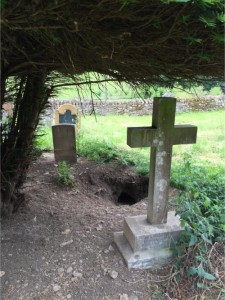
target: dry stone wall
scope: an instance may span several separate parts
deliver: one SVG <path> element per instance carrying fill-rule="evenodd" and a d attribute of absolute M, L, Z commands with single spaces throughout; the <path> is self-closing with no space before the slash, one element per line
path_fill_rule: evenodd
<path fill-rule="evenodd" d="M 75 105 L 83 114 L 88 115 L 94 113 L 101 115 L 113 114 L 117 114 L 122 115 L 122 114 L 135 115 L 146 115 L 152 112 L 153 103 L 153 99 L 144 100 L 122 101 L 93 101 L 85 100 L 81 101 L 76 99 L 71 101 L 51 99 L 50 100 L 51 105 L 49 113 L 53 115 L 53 111 L 63 104 L 69 103 Z M 203 98 L 187 99 L 177 98 L 177 112 L 186 111 L 204 111 L 221 109 L 225 109 L 225 95 L 213 97 L 211 96 Z"/>

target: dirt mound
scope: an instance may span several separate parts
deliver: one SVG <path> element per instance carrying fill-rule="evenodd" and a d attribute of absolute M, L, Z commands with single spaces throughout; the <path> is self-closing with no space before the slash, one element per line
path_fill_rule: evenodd
<path fill-rule="evenodd" d="M 98 196 L 107 201 L 111 201 L 118 205 L 122 204 L 126 205 L 132 205 L 138 202 L 147 197 L 148 189 L 148 179 L 140 176 L 136 175 L 132 167 L 128 167 L 115 162 L 106 164 L 100 164 L 82 159 L 80 159 L 77 166 L 75 168 L 74 173 L 79 191 L 81 189 L 83 193 L 90 192 Z"/>

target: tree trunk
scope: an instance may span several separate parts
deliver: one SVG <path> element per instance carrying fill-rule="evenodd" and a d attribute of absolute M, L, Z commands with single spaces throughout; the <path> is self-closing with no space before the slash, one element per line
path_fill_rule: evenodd
<path fill-rule="evenodd" d="M 25 180 L 27 169 L 31 161 L 32 157 L 33 144 L 35 135 L 34 134 L 39 121 L 39 117 L 46 104 L 48 99 L 45 86 L 46 74 L 44 73 L 36 73 L 28 76 L 22 79 L 24 86 L 19 89 L 14 105 L 16 109 L 15 109 L 12 123 L 9 131 L 6 136 L 2 141 L 2 172 L 1 177 L 2 183 L 1 190 L 2 194 L 1 203 L 1 212 L 3 216 L 9 216 L 17 209 L 21 202 L 22 196 L 19 192 L 19 190 Z"/>

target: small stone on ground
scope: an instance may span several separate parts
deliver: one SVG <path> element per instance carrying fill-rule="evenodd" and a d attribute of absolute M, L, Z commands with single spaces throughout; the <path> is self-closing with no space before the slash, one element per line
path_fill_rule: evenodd
<path fill-rule="evenodd" d="M 56 292 L 60 290 L 62 288 L 58 285 L 56 284 L 54 285 L 53 286 L 53 291 Z"/>
<path fill-rule="evenodd" d="M 108 272 L 110 273 L 109 274 L 112 279 L 116 279 L 118 276 L 118 272 L 117 272 L 113 270 Z"/>
<path fill-rule="evenodd" d="M 123 294 L 121 295 L 120 296 L 120 300 L 130 300 L 127 294 Z"/>

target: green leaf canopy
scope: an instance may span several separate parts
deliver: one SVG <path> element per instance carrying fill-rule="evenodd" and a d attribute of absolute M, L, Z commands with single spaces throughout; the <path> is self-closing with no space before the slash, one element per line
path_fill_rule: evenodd
<path fill-rule="evenodd" d="M 9 0 L 2 3 L 2 47 L 1 52 L 3 77 L 33 73 L 43 70 L 48 72 L 57 71 L 66 74 L 81 74 L 85 72 L 97 72 L 111 76 L 121 81 L 125 80 L 130 82 L 157 83 L 187 80 L 195 81 L 202 77 L 209 77 L 213 80 L 222 80 L 224 75 L 224 10 L 223 0 L 162 1 L 158 0 L 138 0 L 134 1 L 108 0 L 57 0 L 47 1 L 37 0 L 33 1 L 23 0 L 19 1 Z"/>

